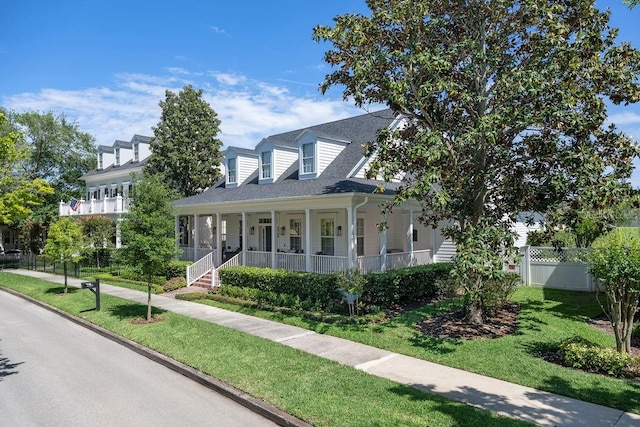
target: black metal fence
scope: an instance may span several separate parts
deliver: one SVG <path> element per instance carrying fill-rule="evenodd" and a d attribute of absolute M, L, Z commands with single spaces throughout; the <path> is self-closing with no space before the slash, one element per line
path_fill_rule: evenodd
<path fill-rule="evenodd" d="M 117 276 L 119 276 L 123 269 L 119 263 L 109 263 L 108 265 L 99 267 L 92 263 L 85 261 L 67 263 L 67 273 L 69 277 L 73 277 L 81 279 L 93 278 L 95 275 L 108 273 Z M 64 272 L 64 266 L 62 262 L 53 260 L 43 255 L 22 254 L 17 263 L 5 267 L 16 267 L 35 271 L 39 271 L 62 275 Z"/>

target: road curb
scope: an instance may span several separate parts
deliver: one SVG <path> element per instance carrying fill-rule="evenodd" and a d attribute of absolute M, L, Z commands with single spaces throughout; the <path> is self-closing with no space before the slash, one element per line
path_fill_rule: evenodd
<path fill-rule="evenodd" d="M 311 425 L 267 403 L 244 392 L 222 381 L 201 372 L 194 368 L 116 334 L 104 328 L 72 315 L 38 300 L 10 289 L 0 286 L 1 290 L 39 306 L 90 330 L 158 363 L 181 374 L 190 379 L 240 404 L 250 410 L 268 419 L 281 426 L 294 427 L 310 427 Z"/>

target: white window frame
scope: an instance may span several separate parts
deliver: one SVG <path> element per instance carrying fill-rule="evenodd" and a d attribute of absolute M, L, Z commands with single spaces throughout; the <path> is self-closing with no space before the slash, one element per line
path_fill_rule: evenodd
<path fill-rule="evenodd" d="M 272 169 L 273 170 L 272 164 L 273 165 L 273 151 L 264 151 L 260 153 L 260 169 L 261 179 L 273 179 Z M 268 155 L 268 163 L 265 163 L 265 155 Z"/>
<path fill-rule="evenodd" d="M 237 159 L 238 158 L 235 157 L 227 159 L 227 182 L 230 184 L 237 184 Z M 233 162 L 233 169 L 231 166 L 231 162 Z"/>
<path fill-rule="evenodd" d="M 303 235 L 302 220 L 301 218 L 291 218 L 289 221 L 289 246 L 291 250 L 295 250 L 297 253 L 302 253 L 303 249 L 304 249 L 302 235 Z"/>
<path fill-rule="evenodd" d="M 365 227 L 364 218 L 361 217 L 356 219 L 356 244 L 357 256 L 364 256 L 364 247 L 365 231 Z"/>
<path fill-rule="evenodd" d="M 336 230 L 334 218 L 321 218 L 320 223 L 321 247 L 322 256 L 323 255 L 335 256 L 335 230 Z"/>
<path fill-rule="evenodd" d="M 312 174 L 316 173 L 316 167 L 315 163 L 316 159 L 315 147 L 316 143 L 305 143 L 300 146 L 300 155 L 301 161 L 300 170 L 300 174 L 304 175 L 308 174 Z M 311 151 L 310 155 L 305 155 L 305 146 L 309 146 Z M 311 170 L 307 170 L 307 166 L 309 166 Z M 310 160 L 310 163 L 307 162 Z"/>
<path fill-rule="evenodd" d="M 99 163 L 98 167 L 99 169 L 103 169 L 104 161 L 103 157 L 103 153 L 101 151 L 99 154 L 99 159 L 98 163 Z"/>
<path fill-rule="evenodd" d="M 117 148 L 115 150 L 115 164 L 116 166 L 120 166 L 120 150 L 121 149 Z"/>
<path fill-rule="evenodd" d="M 137 162 L 139 161 L 139 144 L 137 143 L 133 145 L 134 151 L 134 161 Z"/>

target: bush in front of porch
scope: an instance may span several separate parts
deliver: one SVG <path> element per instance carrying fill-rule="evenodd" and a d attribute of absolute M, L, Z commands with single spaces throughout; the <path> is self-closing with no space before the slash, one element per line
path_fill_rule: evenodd
<path fill-rule="evenodd" d="M 223 291 L 225 286 L 232 286 L 242 288 L 252 288 L 273 293 L 297 297 L 296 301 L 302 301 L 305 306 L 318 310 L 333 312 L 340 311 L 344 306 L 342 302 L 343 294 L 339 291 L 340 281 L 338 275 L 296 272 L 287 270 L 240 266 L 223 269 L 219 272 Z M 452 267 L 450 263 L 431 264 L 363 275 L 366 280 L 360 301 L 369 307 L 390 308 L 435 297 L 438 293 L 437 284 L 448 277 Z"/>

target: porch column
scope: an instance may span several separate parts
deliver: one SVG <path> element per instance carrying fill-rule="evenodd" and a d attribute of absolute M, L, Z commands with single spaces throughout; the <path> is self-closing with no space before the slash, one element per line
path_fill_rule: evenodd
<path fill-rule="evenodd" d="M 219 266 L 222 262 L 222 251 L 221 228 L 221 214 L 216 212 L 216 253 L 215 266 Z"/>
<path fill-rule="evenodd" d="M 174 229 L 175 243 L 176 247 L 179 247 L 180 235 L 180 216 L 176 214 L 175 219 Z"/>
<path fill-rule="evenodd" d="M 199 254 L 198 247 L 199 249 L 199 216 L 198 214 L 194 214 L 194 231 L 193 236 L 194 242 L 193 247 L 194 245 L 194 261 L 196 261 L 200 259 Z"/>
<path fill-rule="evenodd" d="M 306 272 L 312 272 L 311 257 L 311 221 L 310 210 L 308 207 L 305 211 L 305 229 L 304 246 L 305 256 Z"/>
<path fill-rule="evenodd" d="M 277 228 L 275 210 L 271 210 L 271 225 L 272 223 L 271 232 L 271 261 L 272 267 L 274 270 L 277 266 L 276 257 L 277 245 L 278 247 L 277 238 Z"/>
<path fill-rule="evenodd" d="M 121 241 L 121 223 L 122 219 L 120 215 L 117 217 L 115 227 L 116 227 L 115 232 L 115 248 L 119 248 L 122 246 Z"/>
<path fill-rule="evenodd" d="M 386 271 L 387 257 L 387 233 L 386 214 L 381 214 L 381 224 L 385 224 L 383 228 L 380 232 L 380 245 L 381 267 L 381 271 Z"/>
<path fill-rule="evenodd" d="M 413 266 L 413 253 L 414 249 L 413 244 L 413 225 L 414 227 L 413 218 L 413 210 L 409 210 L 409 216 L 407 234 L 406 238 L 407 240 L 407 250 L 410 254 L 409 266 Z"/>
<path fill-rule="evenodd" d="M 355 266 L 354 252 L 355 242 L 356 237 L 354 231 L 355 231 L 354 222 L 354 210 L 352 206 L 348 206 L 347 209 L 347 228 L 346 232 L 347 240 L 347 249 L 348 265 L 348 269 L 353 269 Z"/>
<path fill-rule="evenodd" d="M 242 240 L 241 244 L 242 248 L 242 258 L 241 265 L 246 265 L 245 260 L 246 260 L 247 242 L 247 231 L 248 229 L 246 220 L 247 220 L 246 212 L 243 211 L 241 215 L 242 215 Z"/>

